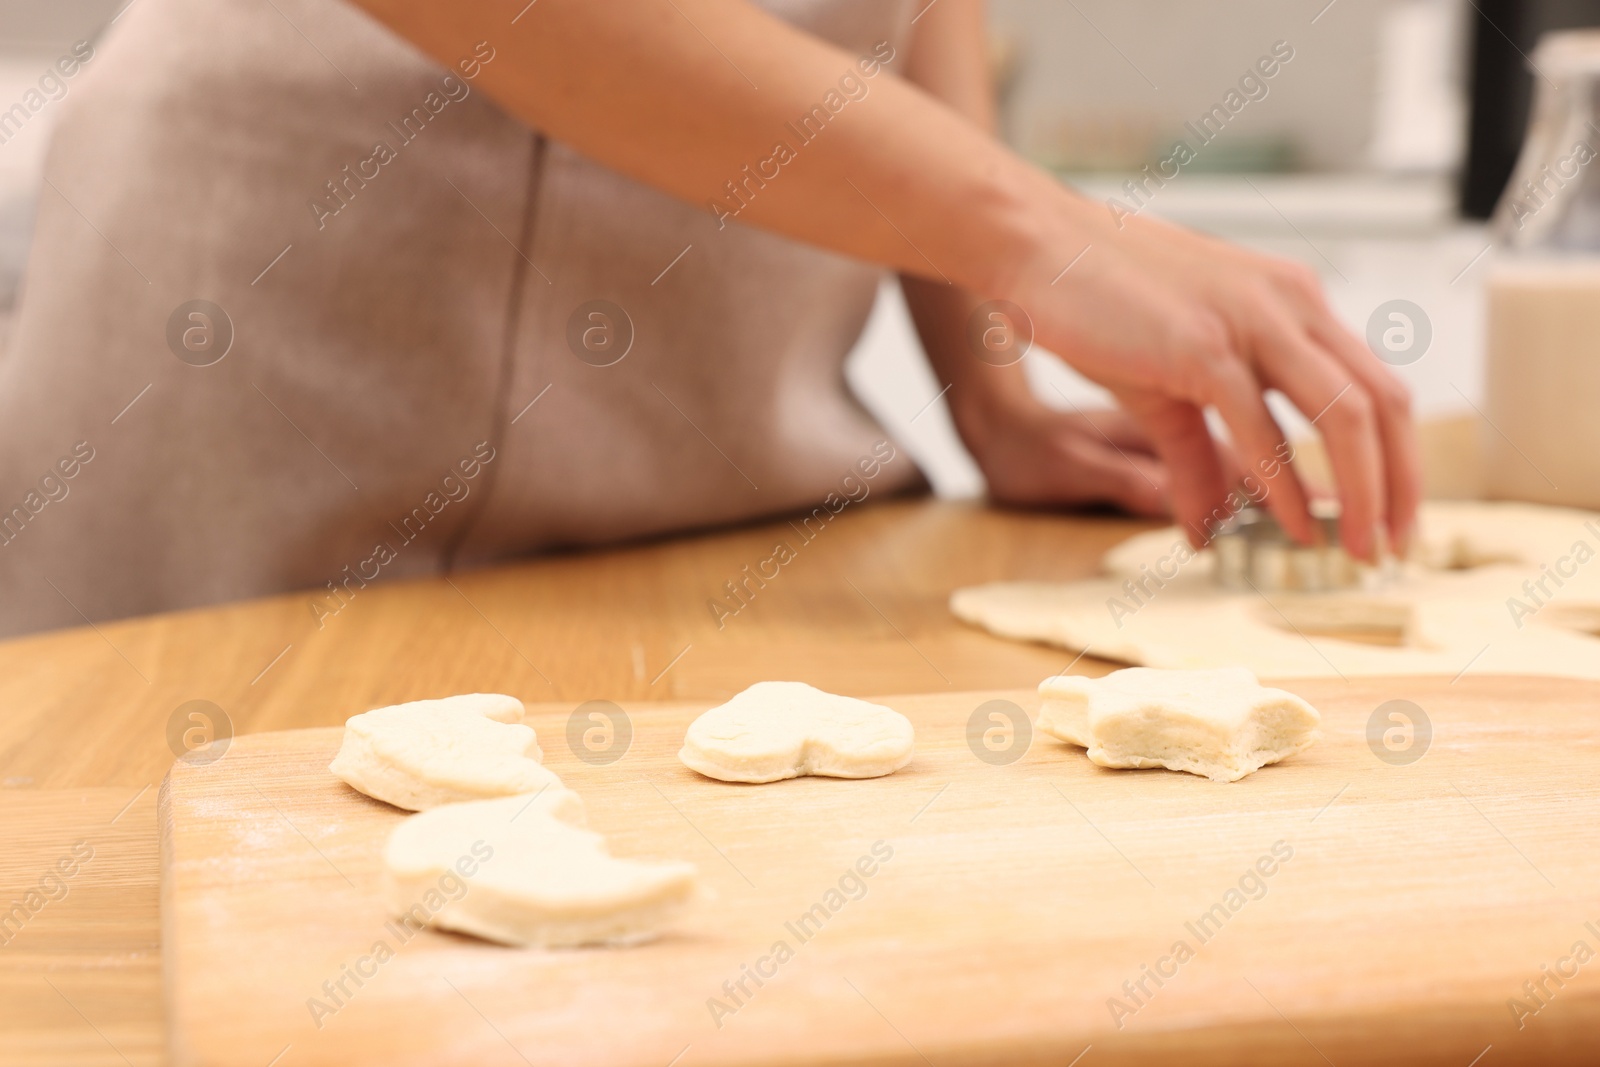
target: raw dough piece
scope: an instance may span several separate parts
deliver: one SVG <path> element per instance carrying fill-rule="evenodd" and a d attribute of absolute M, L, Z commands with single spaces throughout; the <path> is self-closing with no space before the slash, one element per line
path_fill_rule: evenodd
<path fill-rule="evenodd" d="M 1425 567 L 1441 570 L 1474 568 L 1492 564 L 1522 565 L 1534 568 L 1553 562 L 1571 548 L 1575 539 L 1586 537 L 1593 543 L 1595 535 L 1584 526 L 1600 516 L 1584 510 L 1506 501 L 1428 501 L 1420 508 L 1416 544 L 1411 555 Z"/>
<path fill-rule="evenodd" d="M 731 782 L 764 783 L 806 775 L 864 779 L 886 775 L 906 765 L 913 756 L 914 729 L 908 719 L 888 707 L 825 692 L 800 682 L 763 682 L 753 685 L 724 704 L 706 711 L 689 726 L 679 758 L 688 767 L 709 777 Z"/>
<path fill-rule="evenodd" d="M 1406 674 L 1516 673 L 1600 680 L 1600 514 L 1525 504 L 1429 501 L 1420 508 L 1418 548 L 1395 582 L 1376 589 L 1321 594 L 1231 591 L 1210 582 L 1210 552 L 1190 556 L 1177 527 L 1139 534 L 1112 548 L 1102 561 L 1112 577 L 1065 583 L 1007 582 L 956 590 L 949 605 L 956 616 L 1004 637 L 1045 642 L 1128 664 L 1182 669 L 1241 666 L 1263 677 L 1343 677 Z"/>
<path fill-rule="evenodd" d="M 419 701 L 376 709 L 348 719 L 341 748 L 329 770 L 362 793 L 402 808 L 419 811 L 458 801 L 531 793 L 560 784 L 560 779 L 538 761 L 543 757 L 533 729 L 520 723 L 524 708 L 515 698 L 491 694 L 472 694 L 438 700 Z"/>
<path fill-rule="evenodd" d="M 1110 768 L 1164 767 L 1227 782 L 1236 781 L 1262 767 L 1308 748 L 1319 739 L 1320 715 L 1307 702 L 1288 692 L 1261 686 L 1251 671 L 1239 668 L 1192 671 L 1128 668 L 1098 679 L 1056 675 L 1039 686 L 1045 698 L 1037 724 L 1042 732 L 1086 748 L 1091 762 Z"/>
<path fill-rule="evenodd" d="M 697 896 L 696 868 L 690 863 L 641 861 L 611 857 L 602 836 L 583 827 L 582 803 L 568 790 L 557 785 L 536 796 L 514 796 L 448 805 L 406 818 L 391 834 L 383 857 L 390 880 L 389 901 L 397 914 L 507 945 L 552 947 L 636 943 L 653 938 Z"/>
<path fill-rule="evenodd" d="M 471 711 L 493 720 L 505 723 L 521 723 L 525 715 L 525 708 L 521 700 L 510 695 L 487 693 L 471 693 L 436 699 L 421 700 L 393 706 L 420 710 Z"/>
<path fill-rule="evenodd" d="M 1426 570 L 1459 570 L 1497 564 L 1537 567 L 1542 563 L 1551 563 L 1571 547 L 1575 539 L 1586 536 L 1585 524 L 1600 518 L 1596 513 L 1569 508 L 1512 502 L 1424 501 L 1419 510 L 1417 528 L 1410 553 L 1414 566 Z M 1183 578 L 1210 578 L 1214 554 L 1190 549 L 1182 529 L 1174 526 L 1139 533 L 1112 547 L 1101 560 L 1104 571 L 1119 578 L 1138 578 L 1152 569 L 1165 579 L 1180 571 Z"/>

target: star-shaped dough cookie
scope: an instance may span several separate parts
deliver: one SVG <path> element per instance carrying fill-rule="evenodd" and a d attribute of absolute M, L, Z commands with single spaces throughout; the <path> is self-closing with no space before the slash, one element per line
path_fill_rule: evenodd
<path fill-rule="evenodd" d="M 1042 732 L 1085 748 L 1092 763 L 1111 768 L 1165 768 L 1230 782 L 1312 746 L 1319 738 L 1320 714 L 1301 698 L 1282 690 L 1262 686 L 1248 669 L 1174 670 L 1129 667 L 1098 679 L 1057 675 L 1039 685 L 1045 699 L 1036 725 Z"/>

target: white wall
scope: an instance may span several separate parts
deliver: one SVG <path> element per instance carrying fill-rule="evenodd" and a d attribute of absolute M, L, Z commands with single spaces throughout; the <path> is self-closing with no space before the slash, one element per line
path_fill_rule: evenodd
<path fill-rule="evenodd" d="M 1017 78 L 1007 110 L 1007 133 L 1022 152 L 1044 160 L 1052 154 L 1050 129 L 1063 118 L 1077 121 L 1120 120 L 1132 128 L 1149 123 L 1152 136 L 1177 129 L 1219 101 L 1239 77 L 1279 39 L 1293 46 L 1295 57 L 1270 83 L 1267 97 L 1246 107 L 1229 129 L 1228 141 L 1279 136 L 1295 141 L 1304 168 L 1345 170 L 1361 159 L 1371 133 L 1379 18 L 1389 0 L 1291 0 L 999 0 L 990 0 L 994 33 L 1017 50 Z"/>

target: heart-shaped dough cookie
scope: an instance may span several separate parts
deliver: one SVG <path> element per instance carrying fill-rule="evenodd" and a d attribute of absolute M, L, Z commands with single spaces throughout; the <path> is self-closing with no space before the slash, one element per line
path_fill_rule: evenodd
<path fill-rule="evenodd" d="M 1166 768 L 1231 782 L 1311 746 L 1319 739 L 1320 714 L 1306 701 L 1286 691 L 1264 687 L 1248 669 L 1173 670 L 1130 667 L 1099 678 L 1055 676 L 1039 685 L 1044 701 L 1036 726 L 1044 733 L 1086 748 L 1090 761 L 1108 768 Z"/>
<path fill-rule="evenodd" d="M 538 792 L 542 788 L 560 784 L 559 778 L 539 762 L 542 756 L 533 728 L 521 724 L 522 704 L 514 698 L 490 694 L 473 694 L 445 699 L 420 701 L 376 709 L 348 719 L 341 748 L 329 770 L 361 793 L 405 809 L 419 811 L 458 801 Z"/>
<path fill-rule="evenodd" d="M 679 758 L 685 765 L 706 776 L 730 782 L 763 783 L 806 775 L 864 779 L 886 775 L 906 765 L 913 758 L 914 730 L 909 720 L 889 707 L 827 693 L 799 682 L 760 682 L 701 715 L 689 726 Z"/>
<path fill-rule="evenodd" d="M 390 880 L 390 903 L 405 925 L 428 924 L 509 945 L 554 947 L 636 943 L 653 938 L 697 896 L 696 868 L 690 863 L 622 859 L 611 856 L 601 835 L 582 828 L 582 807 L 571 792 L 557 785 L 536 796 L 517 796 L 449 805 L 408 817 L 392 832 L 385 850 L 385 864 Z"/>

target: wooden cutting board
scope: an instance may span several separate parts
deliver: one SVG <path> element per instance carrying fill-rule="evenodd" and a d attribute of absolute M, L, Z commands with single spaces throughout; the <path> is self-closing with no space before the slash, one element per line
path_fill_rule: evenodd
<path fill-rule="evenodd" d="M 1032 692 L 887 697 L 917 725 L 917 758 L 893 777 L 857 782 L 807 778 L 754 788 L 702 779 L 674 759 L 685 727 L 704 705 L 631 705 L 632 745 L 617 763 L 590 766 L 567 747 L 569 706 L 530 709 L 550 766 L 580 793 L 617 855 L 693 859 L 716 897 L 658 943 L 627 949 L 518 951 L 428 930 L 402 942 L 381 898 L 380 848 L 402 813 L 354 793 L 326 772 L 341 731 L 327 728 L 239 737 L 216 763 L 175 766 L 162 789 L 164 962 L 171 1051 L 177 1065 L 443 1065 L 960 1064 L 1259 1063 L 1592 1063 L 1600 1026 L 1600 958 L 1576 962 L 1575 943 L 1600 952 L 1600 705 L 1594 685 L 1553 679 L 1481 678 L 1288 682 L 1324 712 L 1324 741 L 1305 754 L 1231 785 L 1163 771 L 1102 771 L 1075 749 L 1040 736 L 1009 766 L 981 761 L 968 744 L 968 718 L 991 698 L 1037 710 Z M 1378 759 L 1366 738 L 1373 709 L 1394 698 L 1416 702 L 1433 724 L 1427 754 L 1407 766 Z M 1551 996 L 1530 997 L 1523 983 L 1543 981 Z"/>

